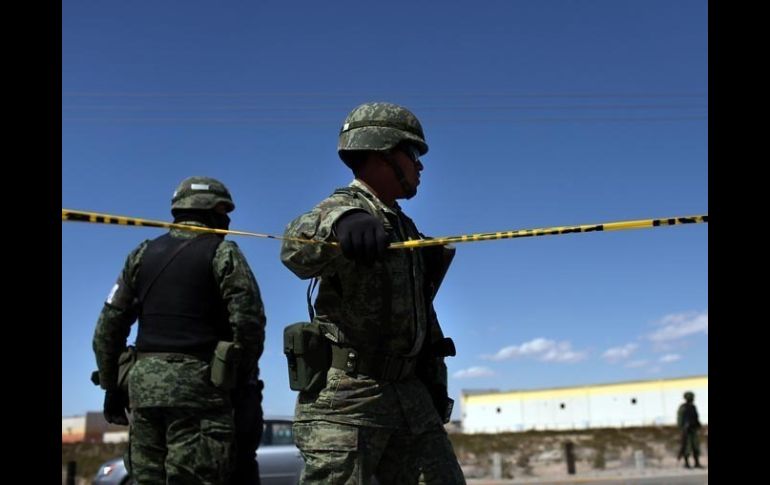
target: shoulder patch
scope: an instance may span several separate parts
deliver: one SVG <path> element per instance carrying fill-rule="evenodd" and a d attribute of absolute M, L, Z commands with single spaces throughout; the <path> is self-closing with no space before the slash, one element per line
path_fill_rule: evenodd
<path fill-rule="evenodd" d="M 113 303 L 113 299 L 116 293 L 119 288 L 119 283 L 115 283 L 107 297 L 106 302 L 106 303 L 111 304 Z"/>

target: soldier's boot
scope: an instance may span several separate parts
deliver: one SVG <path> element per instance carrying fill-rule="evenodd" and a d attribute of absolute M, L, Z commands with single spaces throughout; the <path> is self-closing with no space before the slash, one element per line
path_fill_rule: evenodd
<path fill-rule="evenodd" d="M 688 456 L 684 456 L 684 468 L 688 469 L 692 468 L 691 467 L 689 463 L 689 458 Z"/>
<path fill-rule="evenodd" d="M 694 454 L 694 468 L 704 468 L 700 465 L 699 460 L 699 456 L 698 454 Z"/>

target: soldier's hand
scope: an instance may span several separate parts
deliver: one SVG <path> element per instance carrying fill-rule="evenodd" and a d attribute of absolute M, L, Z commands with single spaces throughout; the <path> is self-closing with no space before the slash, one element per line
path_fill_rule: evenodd
<path fill-rule="evenodd" d="M 105 419 L 108 423 L 122 425 L 128 425 L 128 419 L 125 412 L 129 404 L 127 395 L 122 390 L 117 389 L 105 391 L 105 397 L 103 411 Z"/>
<path fill-rule="evenodd" d="M 388 236 L 381 222 L 375 217 L 364 211 L 356 211 L 346 213 L 336 221 L 335 226 L 336 233 L 344 256 L 359 263 L 370 266 L 377 260 L 384 256 L 388 245 Z"/>

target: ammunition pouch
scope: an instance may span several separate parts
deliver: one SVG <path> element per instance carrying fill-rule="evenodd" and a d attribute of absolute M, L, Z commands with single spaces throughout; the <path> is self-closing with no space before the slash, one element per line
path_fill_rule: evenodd
<path fill-rule="evenodd" d="M 438 357 L 456 356 L 456 349 L 453 340 L 445 337 L 439 340 L 431 345 L 431 352 L 433 356 Z"/>
<path fill-rule="evenodd" d="M 117 384 L 119 389 L 128 395 L 128 376 L 130 371 L 137 359 L 137 352 L 135 346 L 127 346 L 125 350 L 120 355 L 118 361 L 118 375 Z M 97 370 L 92 372 L 90 379 L 93 384 L 99 386 L 100 384 L 100 380 L 99 371 Z"/>
<path fill-rule="evenodd" d="M 219 341 L 216 346 L 210 364 L 210 378 L 213 385 L 218 388 L 225 391 L 229 391 L 236 387 L 238 374 L 238 365 L 240 361 L 241 353 L 241 349 L 239 345 L 234 342 L 224 341 Z"/>
<path fill-rule="evenodd" d="M 331 342 L 324 336 L 318 323 L 314 322 L 299 322 L 284 327 L 284 353 L 287 359 L 290 389 L 298 391 L 316 393 L 325 387 L 327 372 L 330 368 L 332 359 Z"/>

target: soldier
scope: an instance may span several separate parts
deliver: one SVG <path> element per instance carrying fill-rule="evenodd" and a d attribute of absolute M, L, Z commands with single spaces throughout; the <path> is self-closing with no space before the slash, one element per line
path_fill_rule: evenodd
<path fill-rule="evenodd" d="M 409 110 L 391 103 L 366 103 L 351 111 L 341 129 L 338 147 L 339 158 L 354 172 L 354 180 L 287 225 L 286 237 L 338 242 L 340 246 L 283 241 L 281 261 L 300 278 L 317 278 L 318 288 L 311 325 L 316 325 L 331 353 L 317 388 L 299 392 L 295 413 L 294 436 L 305 462 L 301 484 L 368 484 L 374 475 L 381 485 L 424 483 L 445 485 L 466 483 L 442 422 L 448 422 L 452 402 L 447 395 L 447 373 L 443 357 L 455 354 L 451 340 L 444 338 L 433 310 L 432 299 L 454 251 L 442 246 L 417 250 L 386 250 L 390 242 L 422 238 L 414 223 L 403 212 L 395 199 L 408 199 L 416 195 L 423 165 L 419 157 L 429 151 L 420 122 Z M 288 349 L 289 365 L 296 356 Z"/>
<path fill-rule="evenodd" d="M 677 424 L 681 431 L 681 444 L 678 459 L 684 458 L 684 468 L 691 468 L 689 461 L 689 455 L 692 454 L 694 458 L 694 468 L 702 468 L 699 462 L 700 451 L 699 446 L 698 431 L 701 426 L 696 407 L 693 403 L 695 393 L 688 391 L 683 394 L 686 402 L 679 406 L 677 414 Z"/>
<path fill-rule="evenodd" d="M 143 242 L 129 254 L 121 274 L 105 302 L 94 333 L 93 346 L 98 367 L 98 382 L 105 391 L 104 414 L 109 423 L 127 424 L 126 407 L 131 409 L 130 442 L 125 462 L 137 484 L 226 484 L 230 478 L 236 457 L 246 456 L 242 469 L 254 462 L 256 443 L 250 451 L 243 446 L 234 451 L 234 420 L 248 423 L 261 419 L 261 383 L 258 379 L 258 360 L 263 350 L 265 315 L 258 285 L 244 256 L 236 244 L 217 234 L 172 229 L 166 234 Z M 191 177 L 182 181 L 172 197 L 172 213 L 176 224 L 228 229 L 230 220 L 228 215 L 235 207 L 229 192 L 221 182 L 207 177 Z M 136 345 L 124 353 L 131 325 L 138 318 Z M 234 408 L 251 411 L 251 418 L 232 414 Z M 245 395 L 258 402 L 247 405 L 241 401 Z M 135 360 L 129 372 L 124 364 Z"/>

